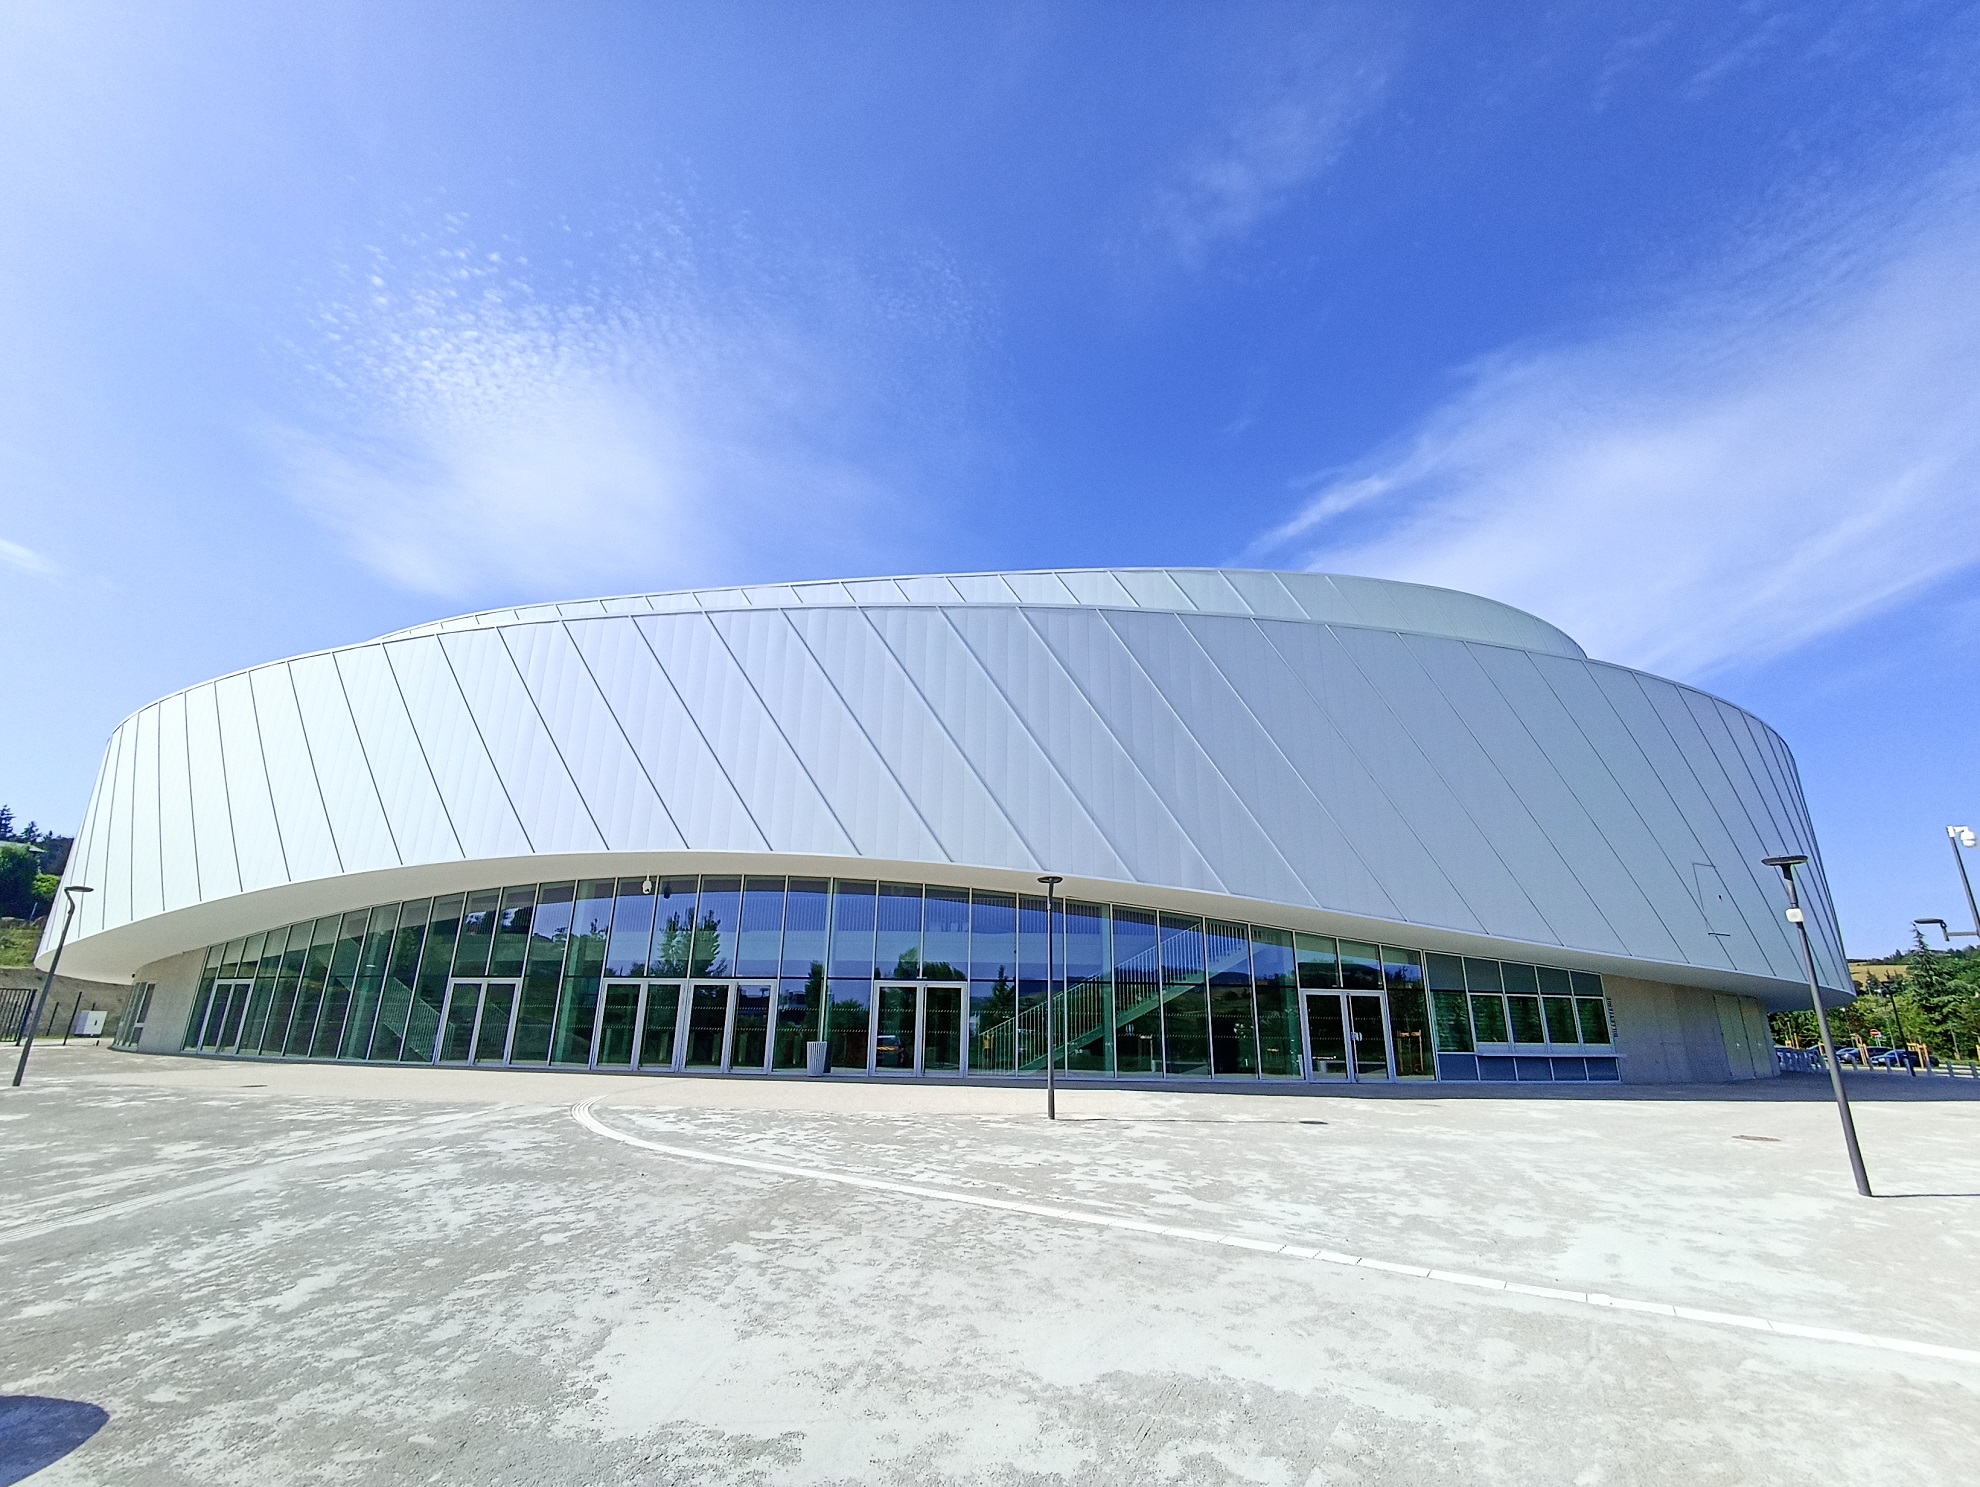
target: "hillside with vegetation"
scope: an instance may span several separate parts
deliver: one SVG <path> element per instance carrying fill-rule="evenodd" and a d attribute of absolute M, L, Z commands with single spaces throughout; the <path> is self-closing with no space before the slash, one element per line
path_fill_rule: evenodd
<path fill-rule="evenodd" d="M 1936 1058 L 1980 1060 L 1980 948 L 1936 952 L 1925 945 L 1921 934 L 1910 952 L 1895 954 L 1869 967 L 1869 984 L 1850 1005 L 1831 1015 L 1832 1032 L 1839 1042 L 1859 1041 L 1872 1047 L 1924 1044 Z M 1775 1013 L 1772 1020 L 1778 1042 L 1811 1047 L 1817 1040 L 1813 1012 Z"/>

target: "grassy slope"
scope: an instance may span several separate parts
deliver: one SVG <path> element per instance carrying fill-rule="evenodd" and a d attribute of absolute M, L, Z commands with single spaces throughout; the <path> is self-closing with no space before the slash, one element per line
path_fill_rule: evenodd
<path fill-rule="evenodd" d="M 32 928 L 22 925 L 10 925 L 0 929 L 0 966 L 25 966 L 30 964 L 40 936 L 38 926 Z"/>

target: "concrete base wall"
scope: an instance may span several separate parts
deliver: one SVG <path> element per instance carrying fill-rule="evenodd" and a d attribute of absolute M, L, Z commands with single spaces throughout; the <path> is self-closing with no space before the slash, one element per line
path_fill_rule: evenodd
<path fill-rule="evenodd" d="M 1614 1036 L 1621 1059 L 1621 1078 L 1628 1083 L 1727 1082 L 1774 1076 L 1776 1072 L 1765 1011 L 1756 999 L 1695 988 L 1610 975 L 1603 977 L 1615 1023 Z"/>
<path fill-rule="evenodd" d="M 195 950 L 144 966 L 136 975 L 136 981 L 153 983 L 155 988 L 138 1048 L 145 1052 L 177 1052 L 181 1050 L 188 1018 L 204 964 L 205 950 Z"/>
<path fill-rule="evenodd" d="M 127 984 L 87 980 L 58 974 L 39 1022 L 38 1037 L 60 1037 L 67 1026 L 73 1010 L 94 1008 L 106 1011 L 105 1038 L 114 1032 L 130 991 Z M 19 967 L 0 967 L 0 991 L 22 991 L 32 996 L 46 978 L 44 972 L 31 966 Z M 11 996 L 5 1003 L 10 1006 L 19 1005 Z"/>

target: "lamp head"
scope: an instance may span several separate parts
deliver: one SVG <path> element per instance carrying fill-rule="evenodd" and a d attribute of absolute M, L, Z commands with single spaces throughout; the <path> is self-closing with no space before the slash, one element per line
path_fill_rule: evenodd
<path fill-rule="evenodd" d="M 1972 828 L 1965 826 L 1948 826 L 1948 833 L 1954 840 L 1964 847 L 1971 848 L 1976 846 L 1976 835 Z"/>
<path fill-rule="evenodd" d="M 66 895 L 87 894 L 93 892 L 93 888 L 83 885 L 71 885 L 63 889 Z"/>
<path fill-rule="evenodd" d="M 1762 859 L 1763 865 L 1778 868 L 1785 879 L 1792 882 L 1794 867 L 1807 863 L 1808 859 L 1805 855 L 1782 855 Z"/>

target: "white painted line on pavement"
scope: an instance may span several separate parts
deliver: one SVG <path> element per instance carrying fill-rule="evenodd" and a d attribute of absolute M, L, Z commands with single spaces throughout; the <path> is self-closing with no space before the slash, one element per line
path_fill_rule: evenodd
<path fill-rule="evenodd" d="M 576 1122 L 595 1134 L 626 1145 L 683 1160 L 1005 1212 L 1020 1213 L 1056 1221 L 1250 1249 L 1440 1282 L 1533 1297 L 1914 1355 L 1959 1363 L 1980 1364 L 1980 1351 L 1653 1302 L 1507 1281 L 1231 1234 L 1222 1234 L 1061 1206 L 998 1198 L 971 1192 L 928 1187 L 857 1174 L 785 1164 L 657 1142 L 616 1130 L 602 1122 L 592 1110 L 599 1098 L 574 1103 L 570 1112 Z"/>

